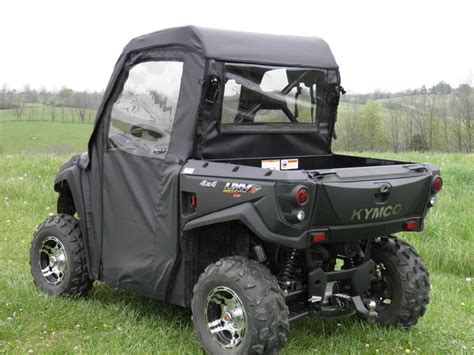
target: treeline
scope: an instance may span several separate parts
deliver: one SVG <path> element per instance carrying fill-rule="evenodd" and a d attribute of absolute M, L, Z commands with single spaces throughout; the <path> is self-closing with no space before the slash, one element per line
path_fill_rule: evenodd
<path fill-rule="evenodd" d="M 336 129 L 338 139 L 334 143 L 334 149 L 350 151 L 390 151 L 397 152 L 414 150 L 423 151 L 473 152 L 474 88 L 468 84 L 463 84 L 455 89 L 443 81 L 430 88 L 422 87 L 417 89 L 394 93 L 377 91 L 368 94 L 346 95 L 342 96 L 339 108 Z M 103 92 L 75 91 L 64 86 L 58 91 L 37 90 L 26 87 L 19 91 L 10 89 L 4 84 L 0 92 L 0 110 L 8 110 L 1 117 L 13 120 L 43 120 L 59 122 L 93 123 L 98 108 L 102 98 Z"/>
<path fill-rule="evenodd" d="M 352 151 L 363 151 L 370 150 L 399 152 L 412 150 L 421 151 L 440 151 L 473 152 L 472 129 L 474 117 L 474 88 L 467 84 L 463 84 L 456 88 L 452 88 L 449 84 L 441 82 L 430 88 L 422 87 L 418 89 L 396 93 L 378 92 L 361 95 L 344 95 L 341 100 L 336 128 L 338 137 L 334 145 L 338 149 Z"/>
<path fill-rule="evenodd" d="M 43 120 L 63 122 L 92 123 L 102 98 L 103 92 L 75 91 L 69 88 L 63 87 L 57 91 L 49 91 L 45 89 L 37 90 L 25 86 L 23 90 L 18 91 L 13 89 L 9 89 L 5 83 L 0 92 L 0 110 L 10 110 L 12 118 L 16 120 Z"/>

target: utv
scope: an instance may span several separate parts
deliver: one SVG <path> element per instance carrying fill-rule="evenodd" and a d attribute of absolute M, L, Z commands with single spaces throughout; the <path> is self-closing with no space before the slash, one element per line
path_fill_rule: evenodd
<path fill-rule="evenodd" d="M 309 315 L 327 319 L 355 314 L 364 321 L 386 325 L 413 326 L 425 312 L 430 288 L 428 274 L 419 255 L 411 246 L 392 235 L 400 231 L 422 231 L 425 216 L 443 185 L 439 169 L 433 165 L 332 154 L 331 146 L 341 88 L 338 66 L 328 45 L 319 38 L 280 36 L 223 31 L 190 26 L 164 30 L 133 39 L 120 56 L 104 96 L 86 152 L 72 158 L 59 171 L 53 185 L 58 194 L 57 215 L 47 218 L 35 231 L 30 254 L 31 271 L 37 288 L 51 295 L 79 296 L 89 292 L 94 279 L 180 306 L 191 307 L 196 336 L 207 353 L 276 353 L 285 345 L 290 321 Z"/>

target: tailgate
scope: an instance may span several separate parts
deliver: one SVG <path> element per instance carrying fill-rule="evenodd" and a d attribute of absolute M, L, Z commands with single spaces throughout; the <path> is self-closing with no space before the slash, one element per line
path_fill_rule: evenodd
<path fill-rule="evenodd" d="M 405 166 L 367 167 L 362 168 L 333 170 L 326 176 L 317 180 L 322 184 L 318 188 L 315 212 L 313 216 L 313 226 L 332 225 L 343 225 L 396 220 L 401 218 L 422 216 L 424 211 L 431 184 L 432 174 L 418 165 Z"/>

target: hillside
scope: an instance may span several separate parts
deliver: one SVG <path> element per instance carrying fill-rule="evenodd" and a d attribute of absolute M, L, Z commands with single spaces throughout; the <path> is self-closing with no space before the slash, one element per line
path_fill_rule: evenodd
<path fill-rule="evenodd" d="M 457 152 L 472 152 L 474 148 L 473 141 L 474 99 L 474 91 L 468 85 L 449 94 L 429 93 L 412 93 L 404 95 L 391 97 L 365 97 L 353 96 L 343 97 L 339 107 L 336 129 L 338 138 L 334 144 L 335 149 L 359 151 L 365 150 L 386 151 L 398 152 L 403 151 L 434 151 Z"/>

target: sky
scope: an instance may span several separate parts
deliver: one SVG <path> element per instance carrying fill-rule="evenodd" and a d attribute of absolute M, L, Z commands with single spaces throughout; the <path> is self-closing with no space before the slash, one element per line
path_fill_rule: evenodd
<path fill-rule="evenodd" d="M 165 28 L 191 24 L 208 27 L 266 33 L 323 37 L 329 44 L 340 67 L 343 85 L 350 93 L 362 93 L 377 90 L 396 91 L 423 86 L 429 87 L 443 80 L 454 86 L 474 79 L 474 1 L 429 1 L 417 0 L 297 1 L 261 0 L 207 1 L 203 0 L 185 1 L 176 0 L 134 1 L 110 0 L 106 1 L 74 0 L 2 0 L 0 7 L 0 85 L 5 83 L 11 88 L 22 89 L 26 84 L 38 89 L 43 86 L 50 90 L 66 86 L 76 90 L 100 91 L 105 89 L 114 65 L 125 44 L 133 37 Z"/>

